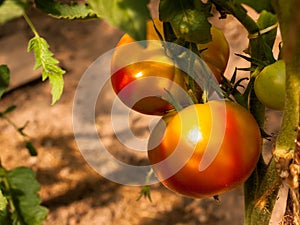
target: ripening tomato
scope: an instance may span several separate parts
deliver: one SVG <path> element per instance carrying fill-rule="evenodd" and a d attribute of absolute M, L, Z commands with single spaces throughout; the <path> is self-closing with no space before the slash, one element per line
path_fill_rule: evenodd
<path fill-rule="evenodd" d="M 274 63 L 265 67 L 256 77 L 254 83 L 254 90 L 256 95 L 260 102 L 264 104 L 267 108 L 278 110 L 283 110 L 285 103 L 285 80 L 286 78 L 285 63 L 283 60 L 279 60 Z"/>
<path fill-rule="evenodd" d="M 188 86 L 187 85 L 188 75 L 178 68 L 170 58 L 165 54 L 165 50 L 161 43 L 152 21 L 147 22 L 147 40 L 156 40 L 156 42 L 147 42 L 147 46 L 145 49 L 127 34 L 123 35 L 118 44 L 113 55 L 111 65 L 111 72 L 112 70 L 111 80 L 112 86 L 115 92 L 124 104 L 141 113 L 153 115 L 163 115 L 175 108 L 169 102 L 161 97 L 166 97 L 168 91 L 180 104 L 185 105 L 190 104 L 190 101 L 187 95 Z M 154 20 L 157 29 L 162 33 L 162 24 L 158 20 Z M 120 46 L 132 43 L 129 47 L 122 48 Z M 177 89 L 182 89 L 181 92 Z"/>
<path fill-rule="evenodd" d="M 220 194 L 238 186 L 244 182 L 250 175 L 253 171 L 258 161 L 260 155 L 261 139 L 260 130 L 256 122 L 251 113 L 237 103 L 225 101 L 216 100 L 203 104 L 195 104 L 187 107 L 180 111 L 171 118 L 167 118 L 167 123 L 163 118 L 151 132 L 148 147 L 148 158 L 156 175 L 165 187 L 175 192 L 188 197 L 201 198 L 213 196 Z"/>
<path fill-rule="evenodd" d="M 200 51 L 201 51 L 200 56 L 206 63 L 209 67 L 217 79 L 219 81 L 220 81 L 222 77 L 221 76 L 225 71 L 229 58 L 230 50 L 229 45 L 222 31 L 218 28 L 212 25 L 211 29 L 212 41 L 205 44 L 198 44 L 197 46 Z"/>
<path fill-rule="evenodd" d="M 167 91 L 183 106 L 189 105 L 191 101 L 187 91 L 187 87 L 185 83 L 184 76 L 188 76 L 185 73 L 172 65 L 164 63 L 149 61 L 144 61 L 142 62 L 134 63 L 119 70 L 112 75 L 111 78 L 112 85 L 119 98 L 128 106 L 134 110 L 145 114 L 156 115 L 163 115 L 174 109 L 173 105 L 166 100 L 169 97 Z"/>
<path fill-rule="evenodd" d="M 191 103 L 186 96 L 178 94 L 178 86 L 186 93 L 189 88 L 187 84 L 189 79 L 188 75 L 177 67 L 170 57 L 165 54 L 165 49 L 160 42 L 148 42 L 145 49 L 127 34 L 124 34 L 121 38 L 117 45 L 117 47 L 112 58 L 111 67 L 112 74 L 111 78 L 112 86 L 114 90 L 123 103 L 137 111 L 145 114 L 156 115 L 163 115 L 174 108 L 171 104 L 162 98 L 163 94 L 169 91 L 176 99 L 179 103 L 185 106 Z M 219 43 L 213 44 L 214 40 L 221 41 L 221 45 L 227 42 L 222 32 L 217 31 L 217 28 L 213 27 L 212 32 L 213 37 L 213 41 L 205 45 L 201 45 L 201 48 L 208 48 L 201 53 L 201 57 L 206 58 L 209 66 L 215 74 L 216 79 L 220 82 L 221 78 L 220 73 L 224 72 L 226 64 L 220 63 L 220 59 L 226 59 L 229 48 L 225 51 L 223 57 L 217 57 L 213 51 L 220 47 Z M 147 22 L 147 40 L 161 40 L 154 26 L 153 21 L 158 32 L 163 35 L 163 26 L 161 21 L 157 19 Z M 152 77 L 170 79 L 174 84 L 164 85 L 165 81 L 155 83 L 155 81 L 148 83 L 143 79 Z M 201 99 L 201 88 L 196 83 L 194 91 L 197 98 Z M 136 83 L 127 88 L 126 93 L 120 94 L 123 89 L 132 83 Z M 151 89 L 152 96 L 145 97 L 149 90 L 146 89 Z M 122 48 L 120 47 L 131 43 L 130 48 Z M 214 68 L 214 65 L 221 67 L 219 68 Z M 173 87 L 179 85 L 175 88 Z"/>

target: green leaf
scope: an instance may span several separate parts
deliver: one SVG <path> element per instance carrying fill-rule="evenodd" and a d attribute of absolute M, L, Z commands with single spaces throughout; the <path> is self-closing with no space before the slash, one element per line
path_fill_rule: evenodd
<path fill-rule="evenodd" d="M 15 110 L 17 107 L 16 105 L 12 105 L 8 107 L 7 107 L 4 112 L 1 113 L 3 114 L 7 114 Z"/>
<path fill-rule="evenodd" d="M 4 211 L 4 210 L 7 206 L 8 203 L 6 198 L 4 197 L 2 192 L 0 188 L 0 211 Z"/>
<path fill-rule="evenodd" d="M 9 86 L 10 78 L 10 73 L 9 68 L 5 65 L 0 65 L 0 99 L 8 87 Z"/>
<path fill-rule="evenodd" d="M 45 219 L 48 213 L 48 209 L 42 206 L 40 206 L 41 200 L 38 194 L 39 189 L 40 191 L 40 186 L 35 177 L 35 173 L 29 168 L 23 167 L 19 167 L 7 172 L 6 177 L 10 188 L 9 192 L 11 196 L 15 209 L 12 213 L 12 219 L 16 224 L 33 225 L 41 225 Z"/>
<path fill-rule="evenodd" d="M 28 7 L 29 5 L 29 1 L 21 0 L 4 0 L 0 6 L 0 25 L 5 23 L 8 21 L 22 16 L 24 12 Z"/>
<path fill-rule="evenodd" d="M 51 16 L 60 19 L 85 19 L 98 18 L 97 14 L 94 12 L 88 4 L 84 4 L 72 3 L 70 5 L 51 0 L 35 0 L 36 7 L 45 13 L 46 13 Z"/>
<path fill-rule="evenodd" d="M 207 18 L 210 16 L 210 7 L 204 4 L 195 6 L 192 0 L 160 0 L 159 10 L 160 18 L 163 22 L 170 22 L 175 33 L 177 37 L 189 42 L 198 43 L 206 43 L 212 40 L 210 30 L 211 24 L 209 23 Z"/>
<path fill-rule="evenodd" d="M 11 219 L 10 218 L 8 208 L 3 209 L 5 210 L 0 211 L 0 224 L 3 225 L 1 224 L 6 225 L 11 225 L 12 223 Z"/>
<path fill-rule="evenodd" d="M 143 197 L 147 199 L 151 202 L 152 202 L 151 193 L 150 187 L 148 185 L 144 185 L 142 188 L 138 197 L 137 200 L 139 200 Z"/>
<path fill-rule="evenodd" d="M 240 4 L 245 4 L 251 7 L 259 13 L 264 10 L 266 10 L 270 12 L 274 12 L 274 10 L 272 6 L 271 0 L 234 0 L 235 3 Z"/>
<path fill-rule="evenodd" d="M 42 70 L 42 79 L 43 81 L 49 78 L 50 84 L 52 88 L 51 92 L 52 94 L 52 104 L 53 104 L 57 101 L 58 101 L 63 91 L 64 81 L 62 75 L 66 72 L 58 66 L 56 65 L 60 62 L 59 61 L 53 57 L 53 53 L 49 50 L 49 46 L 47 42 L 44 38 L 37 36 L 36 36 L 29 41 L 28 47 L 28 51 L 32 51 L 33 49 L 35 56 L 36 60 L 35 62 L 34 69 L 40 68 L 41 66 Z"/>
<path fill-rule="evenodd" d="M 269 61 L 269 64 L 274 63 L 275 61 L 272 50 L 275 40 L 277 33 L 277 26 L 273 26 L 277 24 L 277 19 L 276 15 L 271 13 L 264 10 L 260 13 L 260 15 L 257 21 L 257 24 L 259 28 L 262 33 L 262 37 L 265 43 L 264 44 L 264 51 Z M 269 30 L 270 27 L 274 29 Z M 264 31 L 265 29 L 265 33 L 263 33 Z"/>
<path fill-rule="evenodd" d="M 4 110 L 5 111 L 0 112 L 0 118 L 5 116 L 7 114 L 13 111 L 16 107 L 17 106 L 13 105 L 11 106 L 10 106 Z"/>
<path fill-rule="evenodd" d="M 36 149 L 32 143 L 33 142 L 27 141 L 26 143 L 26 147 L 28 150 L 30 155 L 33 156 L 37 156 L 38 154 L 37 155 L 37 150 Z"/>
<path fill-rule="evenodd" d="M 257 24 L 260 30 L 262 30 L 277 24 L 277 19 L 276 15 L 271 13 L 264 10 L 260 13 L 260 15 L 257 21 Z M 277 27 L 274 27 L 273 29 L 263 34 L 262 35 L 268 45 L 272 48 L 276 37 L 277 31 Z"/>
<path fill-rule="evenodd" d="M 146 39 L 146 21 L 150 19 L 150 13 L 147 7 L 149 0 L 108 0 L 110 1 L 104 0 L 88 0 L 89 3 L 94 11 L 100 16 L 116 27 L 118 27 L 126 32 L 133 38 L 138 41 Z"/>

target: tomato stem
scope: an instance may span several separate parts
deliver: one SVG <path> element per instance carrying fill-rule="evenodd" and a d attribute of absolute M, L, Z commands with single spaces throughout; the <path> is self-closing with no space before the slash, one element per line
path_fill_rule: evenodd
<path fill-rule="evenodd" d="M 256 169 L 245 184 L 244 188 L 245 198 L 245 225 L 255 225 L 257 224 L 268 225 L 270 220 L 273 208 L 276 201 L 279 185 L 278 185 L 281 181 L 276 170 L 277 165 L 273 158 L 267 166 L 261 155 L 260 160 L 257 165 Z M 248 32 L 250 37 L 260 32 L 259 26 L 247 13 L 245 9 L 239 4 L 233 2 L 233 1 L 211 0 L 215 5 L 222 9 L 227 13 L 232 14 L 245 28 Z M 261 35 L 255 35 L 255 38 L 250 38 L 248 52 L 253 59 L 259 60 L 268 64 L 269 62 L 269 57 L 267 52 L 265 52 L 265 43 Z M 249 108 L 261 128 L 264 128 L 265 112 L 265 107 L 260 103 L 255 94 L 254 91 L 250 91 L 250 97 Z M 255 77 L 252 76 L 249 84 L 252 85 Z"/>
<path fill-rule="evenodd" d="M 35 37 L 39 37 L 39 35 L 35 27 L 30 19 L 27 15 L 28 14 L 24 13 L 23 16 L 27 23 L 31 29 L 35 36 Z"/>
<path fill-rule="evenodd" d="M 282 57 L 286 65 L 286 90 L 284 114 L 281 129 L 277 138 L 275 148 L 273 152 L 274 158 L 277 163 L 279 175 L 286 180 L 290 190 L 293 208 L 293 218 L 295 224 L 299 224 L 300 217 L 299 200 L 299 182 L 300 164 L 298 160 L 295 160 L 295 154 L 298 131 L 300 108 L 300 42 L 299 38 L 300 32 L 300 23 L 299 23 L 297 7 L 299 8 L 299 2 L 294 0 L 282 1 L 277 0 L 273 2 L 278 17 L 283 43 L 283 52 Z"/>
<path fill-rule="evenodd" d="M 286 97 L 284 113 L 281 130 L 278 136 L 276 144 L 276 148 L 274 154 L 277 159 L 283 157 L 283 158 L 292 159 L 294 154 L 295 146 L 295 142 L 297 135 L 297 130 L 299 121 L 300 93 L 300 43 L 299 39 L 300 31 L 300 23 L 293 23 L 298 20 L 294 17 L 296 17 L 298 12 L 292 7 L 297 7 L 297 2 L 291 0 L 284 3 L 284 4 L 278 0 L 277 5 L 275 2 L 275 8 L 277 12 L 284 45 L 283 46 L 283 58 L 286 64 Z"/>

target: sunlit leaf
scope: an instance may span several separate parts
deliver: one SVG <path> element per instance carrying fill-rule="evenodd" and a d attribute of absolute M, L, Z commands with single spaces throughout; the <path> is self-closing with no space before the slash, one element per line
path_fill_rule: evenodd
<path fill-rule="evenodd" d="M 98 18 L 97 14 L 94 12 L 88 4 L 80 4 L 76 3 L 66 4 L 64 3 L 51 0 L 35 0 L 36 7 L 40 9 L 42 11 L 53 17 L 61 19 L 83 19 Z"/>
<path fill-rule="evenodd" d="M 8 203 L 7 204 L 7 199 L 4 197 L 2 192 L 0 188 L 0 211 L 3 211 L 6 207 Z"/>
<path fill-rule="evenodd" d="M 211 24 L 209 23 L 207 18 L 210 16 L 209 9 L 211 9 L 204 4 L 200 5 L 196 8 L 192 0 L 161 0 L 159 8 L 160 19 L 165 22 L 170 22 L 175 33 L 177 37 L 189 42 L 198 43 L 206 43 L 212 40 L 210 30 Z"/>
<path fill-rule="evenodd" d="M 29 2 L 24 0 L 5 0 L 1 2 L 3 3 L 1 4 L 0 2 L 0 24 L 3 24 L 8 21 L 22 16 L 24 12 L 28 7 L 29 6 Z"/>
<path fill-rule="evenodd" d="M 92 8 L 99 16 L 103 18 L 111 24 L 125 31 L 126 32 L 137 41 L 146 39 L 146 21 L 150 19 L 150 13 L 147 7 L 149 0 L 108 0 L 110 1 L 104 0 L 90 0 L 88 1 Z"/>
<path fill-rule="evenodd" d="M 62 93 L 64 84 L 63 75 L 65 72 L 63 69 L 58 66 L 59 61 L 53 57 L 53 53 L 49 50 L 49 46 L 47 42 L 44 38 L 40 37 L 33 37 L 29 42 L 28 47 L 28 51 L 32 51 L 33 49 L 35 56 L 36 60 L 35 62 L 34 69 L 40 68 L 41 66 L 42 70 L 42 77 L 43 81 L 47 79 L 48 78 L 50 82 L 50 84 L 52 88 L 51 92 L 52 96 L 52 104 L 59 100 Z"/>

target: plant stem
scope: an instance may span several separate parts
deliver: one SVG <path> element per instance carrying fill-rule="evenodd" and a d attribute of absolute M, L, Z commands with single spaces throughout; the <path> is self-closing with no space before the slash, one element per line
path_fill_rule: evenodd
<path fill-rule="evenodd" d="M 11 189 L 9 183 L 6 176 L 6 171 L 3 167 L 2 169 L 0 164 L 0 182 L 2 179 L 3 185 L 4 183 L 5 192 L 6 192 L 10 194 L 5 197 L 7 198 L 11 213 L 15 211 L 15 207 L 13 199 L 12 200 Z"/>
<path fill-rule="evenodd" d="M 300 32 L 300 20 L 297 18 L 298 14 L 297 7 L 299 7 L 299 2 L 292 0 L 274 3 L 277 13 L 280 25 L 283 43 L 283 58 L 286 64 L 286 99 L 284 113 L 281 130 L 278 136 L 274 153 L 277 160 L 280 158 L 293 159 L 295 147 L 295 142 L 297 135 L 297 131 L 299 120 L 300 94 L 300 42 L 299 38 Z"/>
<path fill-rule="evenodd" d="M 24 13 L 23 16 L 27 23 L 31 29 L 35 36 L 35 37 L 39 37 L 39 35 L 35 27 L 30 19 L 27 15 L 28 14 Z"/>
<path fill-rule="evenodd" d="M 278 171 L 280 176 L 287 181 L 290 190 L 293 208 L 293 220 L 294 224 L 300 224 L 299 193 L 299 181 L 300 165 L 298 160 L 295 160 L 295 153 L 298 130 L 300 109 L 300 42 L 299 38 L 300 32 L 300 20 L 298 10 L 300 5 L 299 1 L 293 0 L 279 1 L 281 0 L 274 0 L 273 3 L 278 17 L 283 43 L 283 52 L 282 56 L 286 66 L 286 90 L 284 114 L 281 129 L 276 141 L 276 145 L 273 154 L 278 165 Z M 296 171 L 291 168 L 298 168 L 298 172 L 294 173 Z"/>
<path fill-rule="evenodd" d="M 277 173 L 276 169 L 277 163 L 272 159 L 267 166 L 262 157 L 262 155 L 255 170 L 244 186 L 245 202 L 245 225 L 268 225 L 270 220 L 274 205 L 276 201 L 278 191 L 280 186 L 281 180 Z M 248 52 L 253 59 L 259 60 L 268 64 L 268 57 L 265 51 L 265 43 L 259 31 L 260 30 L 258 24 L 251 18 L 240 4 L 236 4 L 232 1 L 212 0 L 212 2 L 222 9 L 231 14 L 243 25 L 248 32 L 250 36 L 254 36 L 256 37 L 249 40 L 249 45 Z M 264 127 L 265 108 L 258 100 L 253 90 L 250 94 L 250 110 L 261 128 Z M 256 78 L 251 77 L 252 80 Z"/>

